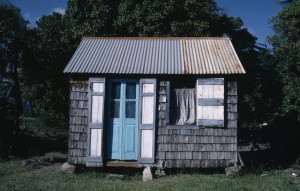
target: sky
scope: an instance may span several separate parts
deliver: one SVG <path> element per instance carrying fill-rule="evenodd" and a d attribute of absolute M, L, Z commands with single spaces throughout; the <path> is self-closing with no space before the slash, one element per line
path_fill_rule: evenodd
<path fill-rule="evenodd" d="M 266 37 L 273 34 L 272 25 L 269 21 L 272 17 L 276 15 L 283 7 L 280 5 L 276 4 L 277 0 L 216 0 L 218 6 L 224 9 L 226 13 L 230 16 L 239 17 L 243 20 L 245 29 L 246 27 L 249 32 L 258 38 L 257 42 L 262 44 L 266 44 Z"/>
<path fill-rule="evenodd" d="M 24 19 L 30 22 L 30 26 L 36 26 L 35 22 L 39 20 L 42 16 L 51 14 L 54 12 L 58 12 L 62 14 L 64 14 L 65 11 L 67 6 L 67 0 L 10 0 L 12 4 L 16 6 L 21 9 L 21 13 Z"/>
<path fill-rule="evenodd" d="M 276 0 L 216 0 L 218 6 L 224 9 L 226 13 L 230 16 L 236 17 L 240 17 L 244 23 L 244 27 L 248 29 L 250 33 L 258 38 L 257 43 L 266 44 L 266 36 L 274 34 L 271 28 L 272 26 L 268 21 L 281 10 L 282 6 L 276 4 Z M 23 15 L 24 19 L 29 21 L 31 26 L 36 26 L 35 22 L 38 21 L 41 16 L 46 15 L 52 14 L 52 12 L 58 12 L 64 15 L 67 5 L 67 0 L 11 0 L 12 4 L 13 4 L 21 9 L 21 14 Z"/>

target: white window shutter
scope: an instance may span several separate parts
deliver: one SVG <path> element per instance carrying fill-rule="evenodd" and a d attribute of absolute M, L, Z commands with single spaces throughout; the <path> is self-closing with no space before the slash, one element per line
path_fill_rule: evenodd
<path fill-rule="evenodd" d="M 140 145 L 138 162 L 142 164 L 150 164 L 155 162 L 155 134 L 156 112 L 156 79 L 140 79 L 140 106 L 139 111 L 140 109 L 139 120 L 139 145 Z"/>
<path fill-rule="evenodd" d="M 196 87 L 197 91 L 197 126 L 210 127 L 224 127 L 224 78 L 198 78 L 197 81 Z"/>
<path fill-rule="evenodd" d="M 87 139 L 86 162 L 86 166 L 95 167 L 103 165 L 103 123 L 104 119 L 105 87 L 105 78 L 89 78 L 89 84 L 88 107 L 88 124 Z"/>

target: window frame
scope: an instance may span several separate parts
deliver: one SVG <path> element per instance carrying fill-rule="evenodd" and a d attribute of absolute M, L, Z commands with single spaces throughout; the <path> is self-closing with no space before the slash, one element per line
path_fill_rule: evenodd
<path fill-rule="evenodd" d="M 197 119 L 198 113 L 198 107 L 197 109 L 198 104 L 197 89 L 197 84 L 199 79 L 213 79 L 218 77 L 211 78 L 207 77 L 204 78 L 196 78 L 195 81 L 195 108 L 195 123 L 191 125 L 181 125 L 171 124 L 171 115 L 170 111 L 171 101 L 171 86 L 172 80 L 166 80 L 166 124 L 166 128 L 170 130 L 175 129 L 173 130 L 180 129 L 198 129 L 211 128 L 218 129 L 218 128 L 222 129 L 226 128 L 227 120 L 227 113 L 228 115 L 227 106 L 227 81 L 225 77 L 222 77 L 224 82 L 223 87 L 224 85 L 224 93 L 223 97 L 224 103 L 223 102 L 224 110 L 224 119 L 223 126 L 213 126 L 215 127 L 207 126 L 199 126 L 197 125 L 198 121 L 198 117 Z"/>

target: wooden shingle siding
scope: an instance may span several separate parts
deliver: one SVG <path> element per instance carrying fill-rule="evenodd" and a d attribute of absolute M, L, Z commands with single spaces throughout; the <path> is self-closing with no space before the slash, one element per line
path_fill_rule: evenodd
<path fill-rule="evenodd" d="M 225 127 L 217 128 L 208 128 L 193 126 L 194 127 L 184 126 L 185 127 L 168 128 L 169 119 L 168 106 L 169 97 L 167 89 L 168 81 L 158 81 L 157 86 L 158 93 L 157 97 L 156 116 L 156 131 L 157 135 L 155 143 L 156 144 L 155 161 L 157 167 L 180 168 L 196 168 L 219 167 L 225 167 L 232 163 L 237 162 L 237 89 L 237 82 L 226 80 L 225 96 L 224 100 L 225 106 Z M 69 154 L 68 161 L 70 164 L 85 165 L 86 161 L 88 112 L 88 80 L 70 80 L 70 117 L 69 146 L 68 150 Z"/>
<path fill-rule="evenodd" d="M 70 99 L 69 124 L 70 122 L 69 129 L 69 133 L 68 156 L 68 163 L 76 165 L 85 165 L 86 153 L 87 126 L 88 118 L 88 96 L 87 98 L 88 90 L 88 80 L 74 80 L 70 79 Z"/>
<path fill-rule="evenodd" d="M 158 111 L 157 118 L 158 118 L 157 141 L 157 150 L 156 154 L 157 164 L 158 167 L 176 168 L 196 168 L 219 167 L 225 167 L 233 163 L 237 162 L 237 85 L 236 81 L 227 81 L 225 91 L 225 99 L 224 101 L 226 110 L 225 111 L 225 127 L 219 128 L 209 128 L 197 127 L 188 129 L 188 127 L 180 129 L 180 127 L 172 128 L 168 128 L 166 123 L 168 115 L 166 106 L 168 101 L 167 90 L 167 81 L 159 81 L 159 98 L 157 107 Z M 161 99 L 166 96 L 167 99 Z"/>

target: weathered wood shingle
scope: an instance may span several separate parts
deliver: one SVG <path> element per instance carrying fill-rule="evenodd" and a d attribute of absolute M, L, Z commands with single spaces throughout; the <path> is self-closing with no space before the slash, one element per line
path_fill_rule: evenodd
<path fill-rule="evenodd" d="M 231 81 L 227 82 L 225 108 L 227 108 L 225 120 L 226 123 L 224 128 L 204 128 L 198 127 L 181 129 L 181 128 L 172 129 L 167 127 L 168 117 L 168 111 L 167 81 L 159 81 L 159 92 L 157 108 L 157 114 L 156 165 L 159 167 L 167 167 L 172 168 L 176 167 L 183 168 L 217 167 L 226 166 L 237 161 L 237 89 L 237 85 L 235 81 Z M 88 80 L 70 80 L 70 120 L 69 143 L 69 154 L 68 161 L 70 164 L 85 165 L 86 153 L 86 146 L 88 115 L 88 102 L 87 97 L 88 91 Z"/>
<path fill-rule="evenodd" d="M 68 156 L 68 161 L 70 164 L 74 164 L 78 165 L 85 164 L 86 152 L 87 127 L 88 117 L 88 100 L 87 96 L 88 92 L 88 80 L 74 80 L 70 79 L 70 106 L 69 117 L 70 115 L 69 122 L 69 133 Z"/>
<path fill-rule="evenodd" d="M 167 104 L 169 100 L 163 99 L 167 91 L 166 81 L 160 81 L 159 94 L 160 99 L 158 101 L 158 122 L 157 151 L 156 158 L 158 167 L 165 167 L 172 168 L 176 167 L 181 168 L 185 167 L 189 168 L 225 167 L 232 163 L 237 162 L 237 86 L 236 81 L 228 81 L 226 90 L 227 90 L 225 103 L 227 110 L 225 118 L 227 122 L 223 128 L 209 128 L 195 127 L 188 129 L 180 129 L 180 127 L 174 129 L 167 127 L 166 121 L 169 121 L 164 117 L 167 117 Z"/>

